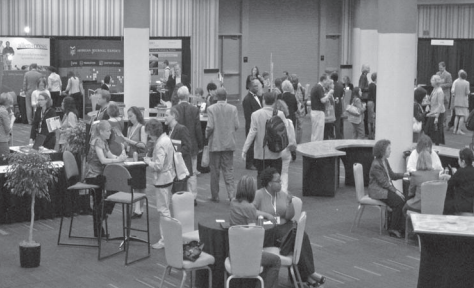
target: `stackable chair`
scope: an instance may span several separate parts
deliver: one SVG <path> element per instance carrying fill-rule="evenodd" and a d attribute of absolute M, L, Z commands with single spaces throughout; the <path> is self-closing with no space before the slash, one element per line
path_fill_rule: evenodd
<path fill-rule="evenodd" d="M 299 219 L 301 214 L 302 208 L 302 202 L 301 198 L 295 197 L 292 198 L 292 202 L 294 209 L 294 216 L 291 220 L 294 222 L 297 222 Z"/>
<path fill-rule="evenodd" d="M 359 227 L 360 221 L 363 213 L 366 206 L 370 206 L 378 208 L 380 211 L 380 234 L 382 234 L 382 230 L 384 225 L 384 215 L 389 207 L 382 201 L 370 198 L 365 192 L 364 184 L 363 171 L 363 166 L 359 163 L 354 163 L 353 167 L 353 171 L 355 183 L 357 199 L 359 205 L 351 227 L 349 232 L 352 232 L 354 226 Z"/>
<path fill-rule="evenodd" d="M 226 288 L 229 288 L 230 280 L 234 278 L 257 278 L 261 283 L 261 287 L 264 287 L 264 281 L 259 275 L 262 271 L 261 262 L 265 228 L 258 226 L 249 226 L 244 225 L 240 226 L 234 226 L 230 227 L 228 232 L 229 238 L 229 257 L 226 258 L 225 263 L 225 272 Z"/>
<path fill-rule="evenodd" d="M 101 256 L 102 240 L 101 242 L 102 233 L 99 233 L 99 246 L 98 259 L 101 260 L 125 251 L 125 266 L 147 258 L 150 256 L 150 245 L 149 222 L 148 200 L 145 193 L 134 193 L 130 183 L 132 178 L 129 172 L 124 166 L 117 164 L 110 164 L 105 167 L 103 174 L 106 180 L 105 182 L 104 191 L 120 191 L 109 196 L 106 198 L 103 194 L 102 211 L 104 211 L 104 203 L 107 202 L 122 204 L 122 229 L 123 235 L 122 237 L 110 238 L 106 241 L 119 240 L 123 240 L 122 244 L 124 249 L 106 256 Z M 144 199 L 146 202 L 146 229 L 131 228 L 131 219 L 133 204 Z M 146 244 L 147 250 L 147 255 L 138 259 L 129 262 L 128 259 L 130 241 L 141 242 Z M 147 240 L 145 240 L 130 236 L 130 231 L 134 231 L 145 232 L 147 235 Z M 101 213 L 101 224 L 102 224 L 105 212 Z"/>
<path fill-rule="evenodd" d="M 208 287 L 212 288 L 212 271 L 209 266 L 215 263 L 215 259 L 212 255 L 202 252 L 197 260 L 193 262 L 187 260 L 183 260 L 183 243 L 181 223 L 176 219 L 164 216 L 160 216 L 160 226 L 162 230 L 165 247 L 164 247 L 167 266 L 162 276 L 160 287 L 163 287 L 164 282 L 166 275 L 170 273 L 172 268 L 182 271 L 183 274 L 179 288 L 183 288 L 188 273 L 190 273 L 190 280 L 191 284 L 190 287 L 193 287 L 193 277 L 194 271 L 198 270 L 207 269 L 209 273 L 209 277 L 208 279 L 209 283 Z"/>
<path fill-rule="evenodd" d="M 281 263 L 281 267 L 286 267 L 288 268 L 292 278 L 294 281 L 294 286 L 297 288 L 299 287 L 304 288 L 304 285 L 299 272 L 297 265 L 299 261 L 305 229 L 307 216 L 305 211 L 303 211 L 297 223 L 297 227 L 296 236 L 293 253 L 286 256 L 280 255 L 280 248 L 276 247 L 269 247 L 263 248 L 263 251 L 275 254 L 280 256 Z"/>
<path fill-rule="evenodd" d="M 199 242 L 199 231 L 195 230 L 194 223 L 194 195 L 190 192 L 178 192 L 172 195 L 172 206 L 173 214 L 174 218 L 178 220 L 182 224 L 183 237 L 183 241 L 186 243 L 194 240 Z"/>
<path fill-rule="evenodd" d="M 424 214 L 442 215 L 444 210 L 445 199 L 447 190 L 447 181 L 439 180 L 435 180 L 433 181 L 428 181 L 421 184 L 421 213 Z M 405 236 L 405 242 L 408 242 L 408 232 L 409 225 L 411 221 L 411 214 L 419 214 L 416 212 L 408 210 L 406 215 Z"/>
<path fill-rule="evenodd" d="M 71 206 L 71 210 L 69 231 L 68 236 L 69 238 L 88 239 L 97 239 L 97 237 L 73 236 L 72 233 L 72 229 L 74 217 L 75 197 L 74 193 L 78 193 L 79 190 L 85 190 L 89 193 L 91 189 L 97 189 L 101 187 L 94 185 L 77 182 L 73 185 L 68 187 L 66 192 L 70 194 Z M 68 185 L 70 181 L 75 181 L 79 180 L 79 170 L 75 159 L 72 153 L 66 150 L 63 154 L 63 159 L 65 172 Z M 73 246 L 94 247 L 98 247 L 98 244 L 90 244 L 68 243 L 62 243 L 61 238 L 63 222 L 65 201 L 63 201 L 59 231 L 57 245 Z"/>

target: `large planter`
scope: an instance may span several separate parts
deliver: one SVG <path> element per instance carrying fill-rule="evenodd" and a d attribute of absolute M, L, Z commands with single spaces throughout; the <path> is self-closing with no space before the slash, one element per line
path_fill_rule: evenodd
<path fill-rule="evenodd" d="M 24 246 L 20 244 L 19 248 L 20 254 L 20 264 L 22 268 L 32 268 L 37 267 L 40 265 L 41 253 L 41 246 L 38 242 L 37 246 Z"/>

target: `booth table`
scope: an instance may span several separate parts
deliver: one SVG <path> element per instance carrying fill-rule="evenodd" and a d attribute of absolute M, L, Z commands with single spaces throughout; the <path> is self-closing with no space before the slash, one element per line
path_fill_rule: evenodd
<path fill-rule="evenodd" d="M 466 216 L 431 215 L 425 214 L 411 214 L 414 232 L 418 234 L 420 238 L 421 252 L 418 282 L 418 287 L 443 288 L 470 288 L 474 287 L 474 217 Z"/>
<path fill-rule="evenodd" d="M 215 257 L 215 264 L 210 266 L 212 273 L 212 284 L 213 288 L 220 288 L 225 287 L 224 275 L 225 269 L 224 263 L 229 254 L 229 250 L 228 229 L 223 229 L 216 219 L 221 219 L 228 223 L 227 216 L 220 218 L 213 216 L 199 221 L 198 226 L 200 242 L 205 244 L 204 245 L 203 251 Z M 275 237 L 273 225 L 265 225 L 265 230 L 264 247 L 274 246 Z M 196 271 L 196 287 L 208 287 L 208 270 Z M 230 284 L 231 287 L 254 287 L 256 283 L 254 279 L 233 279 Z"/>
<path fill-rule="evenodd" d="M 364 184 L 368 187 L 370 169 L 373 159 L 372 151 L 376 141 L 370 140 L 342 139 L 344 140 L 327 140 L 303 143 L 298 145 L 297 150 L 303 157 L 303 171 L 302 175 L 303 187 L 303 196 L 327 196 L 334 197 L 339 181 L 339 159 L 343 161 L 345 172 L 345 185 L 350 186 L 354 186 L 353 163 L 361 163 L 363 168 Z M 452 148 L 441 146 L 433 146 L 433 150 L 437 152 L 444 167 L 450 165 L 453 167 L 458 167 L 457 161 L 459 150 Z"/>

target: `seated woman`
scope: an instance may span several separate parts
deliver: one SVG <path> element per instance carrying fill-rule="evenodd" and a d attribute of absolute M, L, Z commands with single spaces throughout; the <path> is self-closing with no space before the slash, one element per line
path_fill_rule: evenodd
<path fill-rule="evenodd" d="M 448 186 L 444 209 L 444 215 L 450 215 L 465 212 L 473 213 L 474 185 L 474 168 L 472 164 L 474 157 L 472 150 L 465 148 L 459 151 L 459 156 L 458 163 L 460 167 L 448 181 Z"/>
<path fill-rule="evenodd" d="M 62 108 L 64 112 L 59 133 L 60 137 L 59 138 L 59 151 L 64 151 L 64 147 L 67 143 L 66 132 L 76 126 L 78 122 L 78 113 L 73 97 L 68 96 L 63 99 L 62 104 Z"/>
<path fill-rule="evenodd" d="M 32 124 L 30 136 L 30 145 L 32 145 L 39 134 L 43 135 L 46 137 L 43 144 L 44 147 L 50 149 L 54 149 L 56 141 L 55 131 L 49 132 L 46 120 L 56 116 L 56 110 L 52 107 L 52 102 L 51 98 L 48 93 L 44 91 L 39 93 L 38 97 L 38 101 L 39 105 L 34 115 L 34 119 Z"/>
<path fill-rule="evenodd" d="M 431 158 L 432 170 L 435 170 L 439 172 L 443 172 L 443 168 L 439 157 L 437 153 L 432 151 L 432 146 L 433 144 L 431 138 L 425 135 L 419 137 L 416 147 L 416 149 L 412 151 L 408 159 L 407 164 L 407 172 L 411 173 L 417 170 L 416 168 L 419 155 L 422 151 L 426 151 L 430 154 Z"/>
<path fill-rule="evenodd" d="M 421 213 L 421 184 L 428 181 L 439 180 L 439 171 L 433 170 L 431 154 L 426 150 L 422 150 L 418 157 L 416 171 L 411 172 L 410 185 L 408 195 L 408 199 L 403 209 L 403 213 L 406 214 L 406 211 L 409 210 Z"/>
<path fill-rule="evenodd" d="M 257 210 L 257 215 L 263 215 L 266 219 L 270 220 L 276 224 L 276 242 L 281 242 L 281 240 L 293 227 L 292 219 L 294 215 L 294 208 L 292 204 L 292 197 L 285 192 L 281 191 L 281 182 L 280 175 L 274 167 L 268 167 L 261 173 L 261 183 L 263 188 L 257 190 L 253 204 Z M 313 254 L 310 242 L 306 233 L 304 233 L 300 257 L 298 264 L 298 268 L 301 275 L 302 279 L 307 281 L 309 286 L 316 287 L 325 282 L 325 277 L 315 272 L 313 258 Z"/>
<path fill-rule="evenodd" d="M 377 141 L 373 149 L 373 155 L 375 158 L 372 163 L 369 174 L 369 182 L 368 193 L 371 198 L 379 200 L 387 204 L 392 210 L 392 220 L 388 232 L 391 237 L 402 238 L 405 220 L 404 219 L 402 209 L 405 202 L 405 198 L 402 192 L 398 191 L 391 181 L 401 179 L 406 175 L 402 173 L 394 173 L 391 168 L 387 159 L 390 155 L 391 151 L 391 141 L 384 139 Z"/>
<path fill-rule="evenodd" d="M 102 188 L 98 191 L 94 191 L 93 217 L 94 231 L 94 236 L 98 237 L 99 230 L 104 236 L 105 234 L 100 222 L 102 195 L 102 191 L 104 183 L 103 170 L 107 164 L 123 162 L 127 157 L 125 153 L 124 153 L 119 156 L 113 155 L 110 151 L 107 141 L 111 134 L 111 128 L 110 123 L 106 120 L 101 120 L 95 128 L 97 131 L 96 135 L 90 142 L 90 148 L 87 157 L 87 164 L 85 178 L 85 183 L 98 185 Z M 110 215 L 114 207 L 113 203 L 107 203 L 104 207 L 106 213 Z"/>
<path fill-rule="evenodd" d="M 255 197 L 255 192 L 257 187 L 255 178 L 254 178 L 245 174 L 237 184 L 236 197 L 231 201 L 230 218 L 230 226 L 239 225 L 244 225 L 255 224 L 257 221 L 257 211 L 254 205 L 251 204 Z M 264 268 L 263 272 L 260 274 L 264 281 L 265 288 L 278 287 L 278 278 L 281 261 L 279 256 L 265 251 L 262 254 L 261 264 Z"/>
<path fill-rule="evenodd" d="M 123 150 L 123 145 L 120 143 L 123 142 L 122 138 L 119 136 L 123 136 L 124 122 L 122 116 L 120 115 L 120 111 L 118 106 L 116 102 L 110 101 L 107 109 L 107 113 L 109 116 L 108 120 L 110 124 L 113 131 L 108 141 L 109 147 L 111 151 L 114 155 L 118 155 L 122 154 Z"/>

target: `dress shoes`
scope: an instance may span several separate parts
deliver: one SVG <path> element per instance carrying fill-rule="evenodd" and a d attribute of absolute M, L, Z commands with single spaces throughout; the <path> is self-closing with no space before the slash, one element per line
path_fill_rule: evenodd
<path fill-rule="evenodd" d="M 220 201 L 218 197 L 214 198 L 215 197 L 209 197 L 208 200 L 216 203 L 219 203 Z"/>
<path fill-rule="evenodd" d="M 252 170 L 256 171 L 258 169 L 256 167 L 252 165 L 253 166 L 246 166 L 247 171 L 248 170 Z"/>
<path fill-rule="evenodd" d="M 131 217 L 131 219 L 140 219 L 142 217 L 143 213 L 139 214 L 134 212 L 133 213 Z"/>
<path fill-rule="evenodd" d="M 153 249 L 158 249 L 156 250 L 163 249 L 165 247 L 164 242 L 161 240 L 156 243 L 152 245 L 151 245 Z"/>
<path fill-rule="evenodd" d="M 402 233 L 401 235 L 400 231 L 394 230 L 388 230 L 388 233 L 390 237 L 399 238 L 399 239 L 402 238 Z"/>

